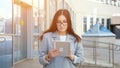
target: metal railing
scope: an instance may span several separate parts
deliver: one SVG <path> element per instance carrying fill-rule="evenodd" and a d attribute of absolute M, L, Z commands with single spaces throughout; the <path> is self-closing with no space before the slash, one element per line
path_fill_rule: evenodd
<path fill-rule="evenodd" d="M 83 39 L 82 41 L 84 49 L 85 59 L 85 63 L 82 65 L 80 66 L 85 67 L 90 67 L 91 66 L 96 68 L 97 67 L 105 68 L 103 67 L 107 68 L 105 67 L 110 68 L 115 68 L 116 67 L 115 64 L 115 56 L 116 54 L 116 58 L 118 54 L 115 53 L 119 51 L 120 53 L 120 45 L 108 42 L 101 42 L 96 40 L 96 41 L 87 40 Z M 120 64 L 119 65 L 120 62 L 117 62 L 118 67 Z"/>

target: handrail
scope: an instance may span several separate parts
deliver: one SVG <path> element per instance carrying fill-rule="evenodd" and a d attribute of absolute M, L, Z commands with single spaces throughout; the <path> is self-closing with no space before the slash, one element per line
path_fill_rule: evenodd
<path fill-rule="evenodd" d="M 119 45 L 120 47 L 120 44 L 112 43 L 108 42 L 110 43 L 106 42 L 96 41 L 91 40 L 81 39 L 84 41 L 93 42 L 106 44 L 117 45 Z"/>
<path fill-rule="evenodd" d="M 93 42 L 97 43 L 106 44 L 114 46 L 114 51 L 120 51 L 120 44 L 113 43 L 107 42 L 95 41 L 91 40 L 81 39 L 84 41 Z"/>
<path fill-rule="evenodd" d="M 84 41 L 93 42 L 93 47 L 92 47 L 92 50 L 93 50 L 93 55 L 92 56 L 93 56 L 93 60 L 92 60 L 94 63 L 96 67 L 98 63 L 101 61 L 99 59 L 97 59 L 97 44 L 101 43 L 101 44 L 108 44 L 108 48 L 107 49 L 109 53 L 108 53 L 109 54 L 108 57 L 109 57 L 109 60 L 108 61 L 110 62 L 108 64 L 112 64 L 112 68 L 114 68 L 115 67 L 115 64 L 114 64 L 114 59 L 115 58 L 114 55 L 115 53 L 114 52 L 115 51 L 115 47 L 114 46 L 116 46 L 116 44 L 113 43 L 108 43 L 108 42 L 101 42 L 101 41 L 92 41 L 92 40 L 86 40 L 86 39 L 82 39 L 82 42 L 84 42 Z M 120 45 L 118 45 L 119 47 Z M 111 65 L 108 65 L 111 66 Z M 101 56 L 99 55 L 99 56 Z M 85 44 L 85 43 L 84 43 Z M 99 54 L 99 53 L 98 53 Z M 87 56 L 88 57 L 88 56 Z M 89 58 L 88 58 L 89 59 Z"/>

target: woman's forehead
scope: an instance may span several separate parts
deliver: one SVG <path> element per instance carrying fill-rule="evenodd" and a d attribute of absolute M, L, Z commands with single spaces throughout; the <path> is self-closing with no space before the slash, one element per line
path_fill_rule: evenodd
<path fill-rule="evenodd" d="M 66 17 L 64 15 L 60 15 L 58 18 L 58 20 L 66 20 Z"/>

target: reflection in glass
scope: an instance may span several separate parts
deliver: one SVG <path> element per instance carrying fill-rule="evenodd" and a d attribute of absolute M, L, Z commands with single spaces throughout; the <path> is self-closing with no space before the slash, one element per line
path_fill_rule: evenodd
<path fill-rule="evenodd" d="M 38 41 L 38 36 L 34 36 L 33 47 L 33 57 L 39 56 L 38 51 L 38 43 L 39 39 Z"/>
<path fill-rule="evenodd" d="M 13 48 L 12 44 L 13 40 L 11 33 L 12 35 L 12 0 L 0 0 L 0 68 L 12 68 L 13 66 L 13 57 L 12 59 L 13 55 L 12 48 Z"/>
<path fill-rule="evenodd" d="M 96 18 L 96 23 L 99 23 L 99 18 Z"/>
<path fill-rule="evenodd" d="M 50 13 L 50 24 L 52 20 L 55 13 L 57 9 L 57 7 L 56 0 L 50 0 L 50 11 L 49 9 Z"/>
<path fill-rule="evenodd" d="M 93 25 L 93 17 L 91 17 L 90 20 L 90 29 Z"/>
<path fill-rule="evenodd" d="M 87 30 L 87 17 L 83 17 L 83 24 L 84 28 L 83 31 L 86 32 Z"/>
<path fill-rule="evenodd" d="M 14 41 L 13 46 L 14 44 L 14 51 L 13 49 L 14 53 L 14 62 L 17 62 L 23 59 L 27 58 L 27 43 L 26 45 L 27 41 L 26 43 L 27 37 L 26 39 L 27 35 L 26 37 L 26 32 L 27 32 L 25 27 L 26 27 L 27 24 L 25 24 L 25 20 L 22 19 L 23 17 L 22 13 L 23 15 L 22 11 L 24 11 L 23 9 L 21 8 L 27 9 L 23 6 L 19 6 L 21 5 L 14 4 L 14 28 L 15 26 L 14 31 L 15 35 L 14 36 Z M 26 11 L 25 9 L 25 13 Z M 27 16 L 26 14 L 25 16 Z"/>
<path fill-rule="evenodd" d="M 44 30 L 45 28 L 45 24 L 44 24 L 46 20 L 45 19 L 45 11 L 46 13 L 45 8 L 45 0 L 39 0 L 38 6 L 39 4 L 38 13 L 38 27 L 39 25 L 38 30 L 40 35 Z"/>
<path fill-rule="evenodd" d="M 104 18 L 102 18 L 102 25 L 104 25 Z"/>
<path fill-rule="evenodd" d="M 34 37 L 33 42 L 33 57 L 39 56 L 38 55 L 38 45 L 40 45 L 38 38 L 40 34 L 44 31 L 45 27 L 44 28 L 45 24 L 44 25 L 45 21 L 45 10 L 44 1 L 46 0 L 37 0 L 39 1 L 34 0 L 34 3 L 38 4 L 36 5 L 37 6 L 33 8 L 33 24 L 34 22 L 33 28 L 34 32 L 33 30 L 34 34 L 33 32 L 33 39 Z"/>
<path fill-rule="evenodd" d="M 120 7 L 120 0 L 118 2 L 118 7 Z"/>
<path fill-rule="evenodd" d="M 33 0 L 33 7 L 39 8 L 38 7 L 38 0 Z"/>
<path fill-rule="evenodd" d="M 0 18 L 0 34 L 4 34 L 5 32 L 5 20 L 2 18 Z"/>
<path fill-rule="evenodd" d="M 2 33 L 2 34 L 12 34 L 12 0 L 0 0 L 0 33 Z M 6 6 L 5 4 L 7 4 Z M 7 1 L 7 3 L 6 2 Z M 4 5 L 5 5 L 5 6 Z"/>
<path fill-rule="evenodd" d="M 12 52 L 12 36 L 0 36 L 0 42 L 1 40 L 2 39 L 4 40 L 1 42 L 0 43 L 0 68 L 12 68 L 12 63 L 13 65 L 12 60 L 12 55 L 13 57 Z"/>
<path fill-rule="evenodd" d="M 34 27 L 34 35 L 38 33 L 38 9 L 37 8 L 33 8 L 33 13 L 34 21 L 33 19 Z"/>

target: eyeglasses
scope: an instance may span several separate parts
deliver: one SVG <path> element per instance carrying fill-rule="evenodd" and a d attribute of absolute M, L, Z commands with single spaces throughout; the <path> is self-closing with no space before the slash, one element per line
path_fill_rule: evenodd
<path fill-rule="evenodd" d="M 67 25 L 67 21 L 63 21 L 63 22 L 60 21 L 56 23 L 58 24 L 56 25 L 61 26 L 61 25 L 66 26 Z"/>

